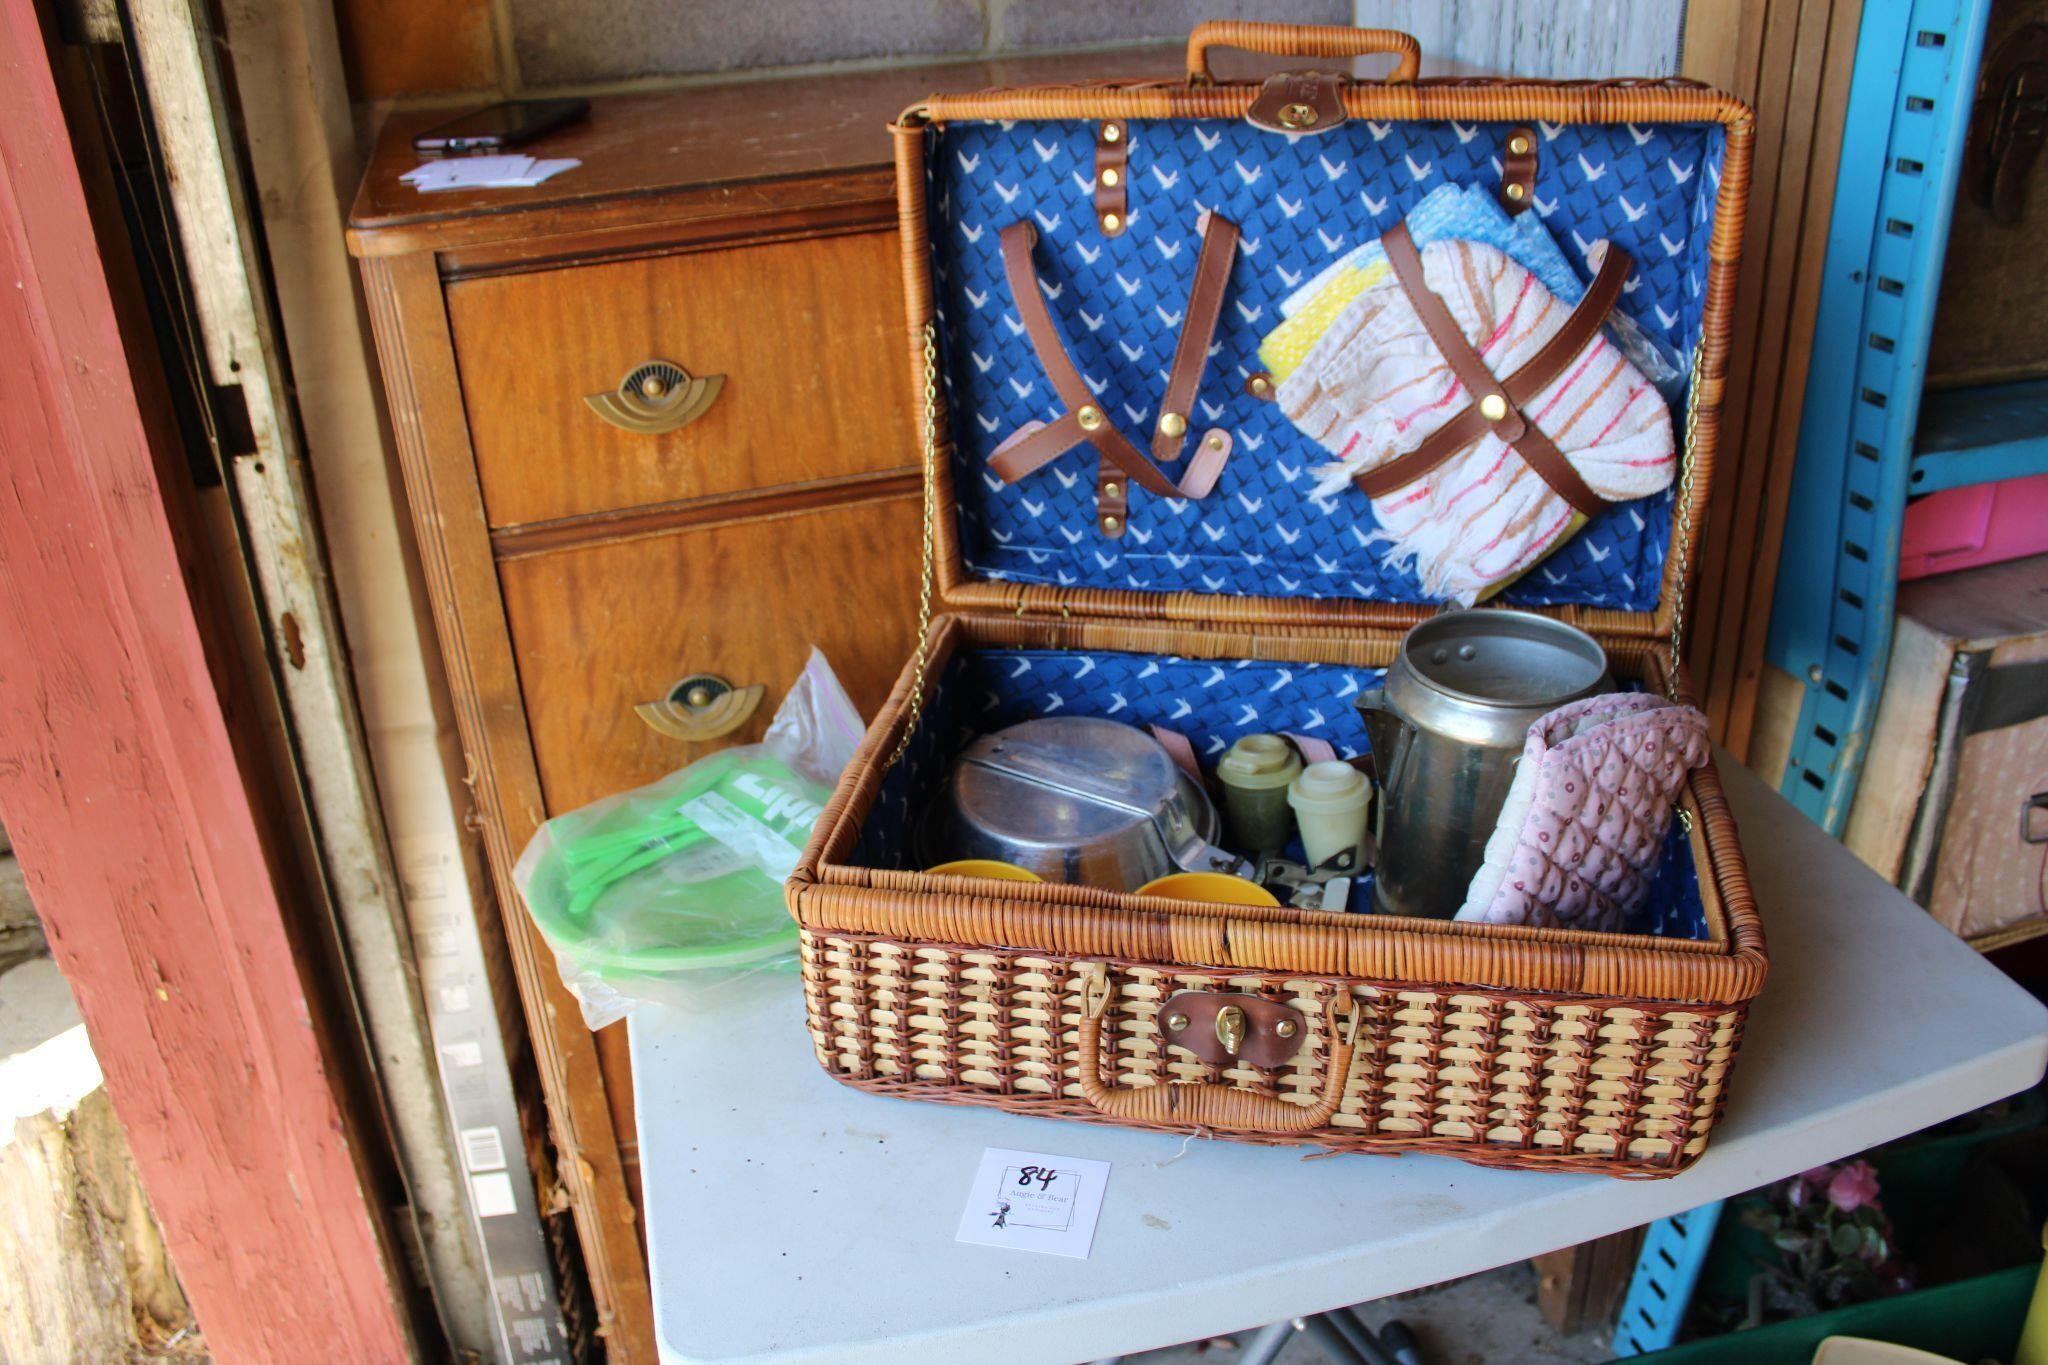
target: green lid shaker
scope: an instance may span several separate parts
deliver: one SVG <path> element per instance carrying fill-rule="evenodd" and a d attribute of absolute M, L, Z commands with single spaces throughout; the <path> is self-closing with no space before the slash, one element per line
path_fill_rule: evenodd
<path fill-rule="evenodd" d="M 1299 754 L 1281 735 L 1253 734 L 1239 738 L 1218 762 L 1217 775 L 1223 789 L 1225 812 L 1234 839 L 1241 849 L 1263 853 L 1278 850 L 1287 844 L 1295 820 L 1287 798 L 1288 786 L 1303 767 Z"/>

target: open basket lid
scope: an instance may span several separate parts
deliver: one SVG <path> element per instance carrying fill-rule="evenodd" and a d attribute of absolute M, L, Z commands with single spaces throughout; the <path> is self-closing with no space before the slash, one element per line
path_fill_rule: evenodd
<path fill-rule="evenodd" d="M 1414 80 L 1417 46 L 1405 34 L 1286 25 L 1202 24 L 1189 43 L 1189 82 L 1033 88 L 933 97 L 895 127 L 906 280 L 918 394 L 932 381 L 941 399 L 935 478 L 937 581 L 947 607 L 1304 626 L 1404 626 L 1439 606 L 1444 565 L 1487 553 L 1519 574 L 1477 596 L 1556 614 L 1609 634 L 1667 634 L 1688 573 L 1712 471 L 1753 130 L 1752 113 L 1735 99 L 1687 82 L 1537 83 Z M 1568 310 L 1611 244 L 1632 260 L 1606 328 L 1525 407 L 1579 468 L 1582 446 L 1599 445 L 1630 493 L 1579 518 L 1498 441 L 1440 464 L 1422 519 L 1344 481 L 1318 494 L 1318 471 L 1340 464 L 1362 433 L 1397 450 L 1405 411 L 1380 401 L 1408 376 L 1358 377 L 1359 357 L 1393 355 L 1417 336 L 1343 346 L 1332 338 L 1388 272 L 1377 240 L 1405 219 L 1431 270 L 1497 267 L 1472 297 L 1499 309 L 1495 340 L 1515 344 L 1517 298 L 1500 291 L 1533 280 Z M 1174 460 L 1153 467 L 1184 486 L 1213 433 L 1229 451 L 1212 489 L 1195 499 L 1136 488 L 1076 425 L 1086 407 L 1150 461 L 1169 394 L 1186 391 L 1188 315 L 1216 317 Z M 1324 57 L 1393 51 L 1401 60 L 1388 82 L 1301 75 L 1230 84 L 1209 79 L 1207 51 L 1216 45 Z M 1076 443 L 1009 482 L 991 461 L 1033 423 L 1059 424 Z M 1599 442 L 1611 420 L 1642 431 L 1643 446 Z M 1480 404 L 1439 375 L 1437 393 L 1458 408 Z M 1003 245 L 1022 237 L 1031 274 L 1020 278 Z M 1317 425 L 1289 398 L 1308 388 L 1320 395 Z M 1659 470 L 1654 461 L 1656 411 L 1670 417 Z M 1213 246 L 1216 218 L 1236 229 L 1233 251 Z M 1012 280 L 1032 278 L 1040 296 L 1021 309 Z M 1453 260 L 1454 237 L 1482 246 Z"/>

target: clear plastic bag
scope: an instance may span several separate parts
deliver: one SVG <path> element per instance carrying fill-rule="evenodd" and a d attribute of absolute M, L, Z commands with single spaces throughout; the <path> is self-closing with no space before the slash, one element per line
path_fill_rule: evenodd
<path fill-rule="evenodd" d="M 732 982 L 765 971 L 788 970 L 796 960 L 797 934 L 784 903 L 783 886 L 864 730 L 859 717 L 821 653 L 815 649 L 760 743 L 714 753 L 641 788 L 615 795 L 550 820 L 537 831 L 514 867 L 515 882 L 592 1029 L 622 1019 L 640 999 L 693 1010 L 713 1007 Z"/>

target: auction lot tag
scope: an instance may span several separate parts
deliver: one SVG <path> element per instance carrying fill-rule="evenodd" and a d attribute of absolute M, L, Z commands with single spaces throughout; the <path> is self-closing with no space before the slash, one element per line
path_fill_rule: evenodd
<path fill-rule="evenodd" d="M 1085 1259 L 1089 1254 L 1111 1166 L 1104 1161 L 991 1148 L 985 1150 L 964 1206 L 956 1241 L 1052 1254 Z"/>

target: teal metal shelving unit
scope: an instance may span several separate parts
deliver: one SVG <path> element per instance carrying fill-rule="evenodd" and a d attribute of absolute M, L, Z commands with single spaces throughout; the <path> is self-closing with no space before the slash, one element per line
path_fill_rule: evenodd
<path fill-rule="evenodd" d="M 1837 835 L 1847 818 L 1882 688 L 1890 643 L 1903 519 L 1908 496 L 2048 467 L 2048 442 L 2034 437 L 2048 391 L 2033 384 L 1931 396 L 1923 405 L 1921 391 L 1990 0 L 1868 0 L 1863 13 L 1824 269 L 1820 305 L 1766 658 L 1807 685 L 1781 786 L 1792 803 Z"/>
<path fill-rule="evenodd" d="M 1994 386 L 1929 393 L 1923 401 L 1908 477 L 1909 493 L 1916 496 L 1958 487 L 2048 472 L 2048 381 L 2038 380 Z"/>
<path fill-rule="evenodd" d="M 1725 1204 L 1717 1201 L 1650 1224 L 1629 1289 L 1618 1314 L 1611 1351 L 1617 1359 L 1644 1354 L 1673 1345 L 1712 1243 Z"/>
<path fill-rule="evenodd" d="M 1921 395 L 1990 0 L 1865 0 L 1778 580 L 1766 658 L 1807 685 L 1780 790 L 1803 812 L 1837 835 L 1846 820 L 1883 684 L 1890 644 L 1905 507 L 1911 496 L 2048 470 L 2048 381 Z M 1616 1330 L 1615 1355 L 1630 1357 L 1674 1344 L 1721 1210 L 1719 1202 L 1652 1224 Z"/>

